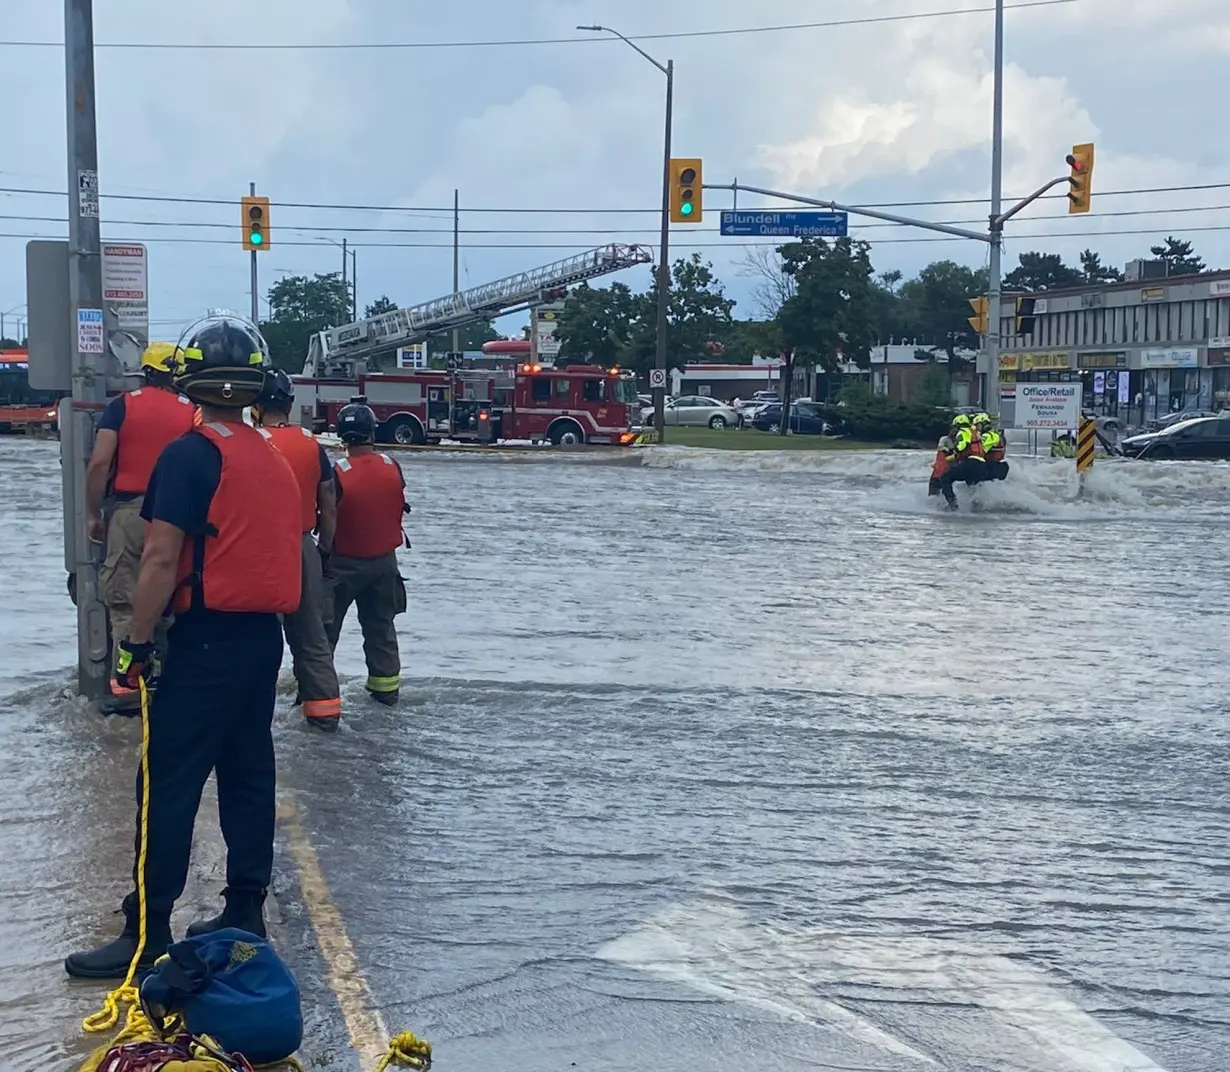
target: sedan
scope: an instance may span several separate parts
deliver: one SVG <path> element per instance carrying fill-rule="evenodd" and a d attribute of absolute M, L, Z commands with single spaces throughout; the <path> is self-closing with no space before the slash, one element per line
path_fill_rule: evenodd
<path fill-rule="evenodd" d="M 1220 416 L 1197 418 L 1175 423 L 1159 431 L 1128 437 L 1119 444 L 1127 456 L 1144 459 L 1230 459 L 1230 418 Z"/>
<path fill-rule="evenodd" d="M 708 427 L 712 429 L 723 429 L 737 426 L 738 416 L 733 408 L 708 396 L 682 396 L 668 402 L 664 412 L 665 424 L 669 426 Z M 654 411 L 648 408 L 642 411 L 642 421 L 646 427 L 653 427 Z"/>
<path fill-rule="evenodd" d="M 792 403 L 790 410 L 789 431 L 798 434 L 826 435 L 833 433 L 833 427 L 825 417 L 820 406 L 810 402 Z M 752 426 L 758 430 L 774 433 L 780 431 L 782 420 L 782 407 L 779 403 L 762 408 L 752 421 Z"/>

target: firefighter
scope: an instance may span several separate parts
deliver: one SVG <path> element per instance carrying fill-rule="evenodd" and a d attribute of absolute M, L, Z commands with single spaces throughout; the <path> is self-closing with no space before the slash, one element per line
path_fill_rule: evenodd
<path fill-rule="evenodd" d="M 337 431 L 346 448 L 346 457 L 335 464 L 337 484 L 337 525 L 332 554 L 326 561 L 325 570 L 332 592 L 332 618 L 329 624 L 330 645 L 335 649 L 343 622 L 352 603 L 356 603 L 368 673 L 365 687 L 375 700 L 390 706 L 397 702 L 400 688 L 400 661 L 394 617 L 407 609 L 406 589 L 397 567 L 396 550 L 403 545 L 402 516 L 411 510 L 404 500 L 404 476 L 399 465 L 387 455 L 373 451 L 377 420 L 372 410 L 362 403 L 351 403 L 338 412 Z"/>
<path fill-rule="evenodd" d="M 123 685 L 134 688 L 150 673 L 155 623 L 169 602 L 174 613 L 161 679 L 149 713 L 145 768 L 149 777 L 148 824 L 143 822 L 141 774 L 137 779 L 138 847 L 144 841 L 145 867 L 138 850 L 132 879 L 144 889 L 146 938 L 141 964 L 150 965 L 171 943 L 170 914 L 186 883 L 195 817 L 206 780 L 216 772 L 220 826 L 227 846 L 225 909 L 218 919 L 195 925 L 198 933 L 224 924 L 265 936 L 262 906 L 271 876 L 275 814 L 275 763 L 271 725 L 283 645 L 279 615 L 296 611 L 300 597 L 301 498 L 293 470 L 268 433 L 245 424 L 242 413 L 261 390 L 269 354 L 257 328 L 244 318 L 228 313 L 204 317 L 187 329 L 181 349 L 185 371 L 178 385 L 203 411 L 203 424 L 166 447 L 156 464 L 142 510 L 148 525 L 129 634 L 120 644 L 117 671 Z M 136 891 L 123 900 L 124 927 L 119 937 L 99 948 L 70 955 L 64 965 L 70 976 L 99 979 L 124 977 L 140 935 L 140 905 Z"/>
<path fill-rule="evenodd" d="M 1005 460 L 1006 440 L 1002 432 L 995 428 L 989 415 L 984 412 L 976 415 L 972 422 L 973 429 L 979 435 L 986 460 L 987 479 L 1004 480 L 1008 474 L 1009 466 Z"/>
<path fill-rule="evenodd" d="M 953 449 L 946 468 L 940 479 L 940 491 L 950 509 L 956 509 L 958 505 L 952 485 L 957 482 L 963 482 L 971 486 L 987 478 L 985 458 L 980 437 L 974 432 L 970 418 L 965 414 L 958 414 L 953 419 L 950 433 L 953 443 Z"/>
<path fill-rule="evenodd" d="M 947 434 L 940 438 L 937 444 L 937 449 L 929 482 L 928 496 L 935 496 L 940 494 L 941 479 L 949 464 L 954 447 L 953 439 Z"/>
<path fill-rule="evenodd" d="M 143 501 L 151 473 L 163 448 L 191 428 L 193 406 L 173 385 L 175 345 L 155 341 L 146 348 L 140 363 L 145 385 L 111 399 L 103 412 L 87 470 L 86 483 L 88 536 L 93 542 L 106 544 L 105 556 L 100 572 L 100 584 L 109 615 L 113 654 L 130 629 L 133 599 L 146 528 L 141 515 Z M 107 713 L 134 710 L 139 702 L 138 693 L 119 684 L 113 671 L 110 683 L 111 696 L 101 703 Z M 158 624 L 155 638 L 160 654 L 165 648 L 165 622 Z M 109 490 L 113 505 L 105 521 L 102 504 Z"/>
<path fill-rule="evenodd" d="M 329 732 L 338 729 L 341 711 L 340 689 L 326 627 L 326 605 L 321 560 L 332 552 L 337 510 L 333 467 L 325 451 L 309 430 L 289 422 L 294 395 L 294 384 L 283 370 L 268 372 L 263 390 L 251 407 L 254 420 L 271 435 L 273 444 L 285 455 L 296 475 L 300 494 L 300 523 L 302 531 L 302 591 L 299 609 L 283 618 L 284 635 L 292 654 L 294 675 L 298 684 L 298 702 L 309 725 Z"/>

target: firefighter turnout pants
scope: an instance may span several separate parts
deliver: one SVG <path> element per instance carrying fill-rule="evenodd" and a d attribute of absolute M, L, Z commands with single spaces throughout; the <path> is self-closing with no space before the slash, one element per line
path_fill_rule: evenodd
<path fill-rule="evenodd" d="M 332 609 L 327 604 L 320 554 L 310 533 L 302 536 L 302 567 L 301 602 L 297 611 L 284 617 L 283 623 L 286 641 L 292 655 L 294 675 L 297 683 L 304 716 L 308 719 L 337 720 L 341 713 L 340 688 L 333 661 L 332 646 L 325 626 Z"/>
<path fill-rule="evenodd" d="M 969 458 L 965 458 L 950 465 L 940 479 L 940 489 L 945 499 L 950 505 L 956 503 L 956 497 L 951 486 L 955 483 L 963 482 L 971 486 L 988 478 L 987 465 L 985 461 Z"/>
<path fill-rule="evenodd" d="M 98 574 L 103 601 L 107 607 L 110 624 L 113 659 L 117 656 L 119 641 L 129 639 L 134 599 L 147 523 L 141 517 L 143 496 L 115 502 L 107 524 L 105 556 Z M 111 693 L 126 706 L 135 706 L 139 703 L 138 692 L 118 686 L 113 667 L 111 677 Z M 159 656 L 165 651 L 167 622 L 164 618 L 155 630 L 154 640 Z"/>
<path fill-rule="evenodd" d="M 272 725 L 278 675 L 283 653 L 282 630 L 277 615 L 195 612 L 180 616 L 170 630 L 160 686 L 153 696 L 149 717 L 149 836 L 145 877 L 149 918 L 168 919 L 175 902 L 183 893 L 188 873 L 194 826 L 203 788 L 211 772 L 216 772 L 219 821 L 227 849 L 226 882 L 229 890 L 262 896 L 270 884 L 273 858 L 276 777 Z M 142 777 L 137 770 L 137 866 L 140 857 Z"/>
<path fill-rule="evenodd" d="M 375 558 L 361 559 L 335 555 L 331 557 L 329 581 L 332 593 L 332 618 L 328 627 L 331 648 L 335 648 L 346 616 L 352 604 L 356 604 L 368 674 L 365 688 L 378 698 L 395 697 L 400 688 L 400 659 L 394 618 L 408 608 L 404 582 L 400 576 L 395 551 Z"/>

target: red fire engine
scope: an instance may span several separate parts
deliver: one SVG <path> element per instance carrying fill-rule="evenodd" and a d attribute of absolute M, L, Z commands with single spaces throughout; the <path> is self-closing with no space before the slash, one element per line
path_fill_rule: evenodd
<path fill-rule="evenodd" d="M 438 443 L 442 439 L 483 442 L 513 439 L 558 444 L 629 444 L 636 440 L 641 417 L 635 378 L 630 372 L 587 365 L 554 366 L 511 358 L 506 368 L 368 371 L 368 360 L 439 333 L 560 299 L 572 283 L 649 262 L 652 255 L 640 247 L 615 244 L 409 309 L 401 309 L 314 335 L 302 375 L 294 377 L 299 422 L 320 432 L 335 429 L 338 410 L 356 396 L 362 396 L 380 419 L 379 439 L 400 444 Z"/>

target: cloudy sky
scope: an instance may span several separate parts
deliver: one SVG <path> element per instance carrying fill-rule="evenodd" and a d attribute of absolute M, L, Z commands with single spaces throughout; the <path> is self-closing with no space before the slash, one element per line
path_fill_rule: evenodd
<path fill-rule="evenodd" d="M 657 244 L 664 77 L 624 44 L 574 31 L 577 23 L 609 24 L 676 69 L 675 155 L 703 157 L 706 181 L 745 183 L 859 204 L 988 198 L 993 0 L 709 0 L 701 5 L 642 0 L 213 0 L 209 3 L 110 0 L 95 5 L 103 238 L 145 241 L 150 249 L 153 334 L 167 335 L 206 306 L 248 309 L 248 261 L 240 246 L 238 200 L 252 182 L 272 199 L 270 249 L 261 256 L 262 288 L 282 274 L 335 271 L 343 238 L 356 247 L 360 306 L 383 293 L 404 306 L 451 291 L 451 207 L 454 187 L 461 192 L 462 286 L 474 285 L 612 241 Z M 1224 136 L 1225 69 L 1230 48 L 1230 3 L 1224 0 L 1007 0 L 1004 195 L 1020 195 L 1067 170 L 1062 158 L 1076 141 L 1097 143 L 1094 214 L 1068 217 L 1063 202 L 1044 201 L 1009 225 L 1006 269 L 1021 250 L 1040 248 L 1075 256 L 1090 245 L 1119 267 L 1169 232 L 1189 238 L 1212 267 L 1230 267 L 1230 144 Z M 25 240 L 66 234 L 63 37 L 61 4 L 0 0 L 0 312 L 22 316 Z M 986 245 L 883 224 L 853 231 L 872 242 L 875 267 L 911 272 L 939 257 L 983 264 Z M 709 191 L 704 224 L 673 230 L 672 255 L 697 250 L 714 261 L 746 316 L 753 313 L 738 265 L 746 249 L 717 234 L 716 209 L 729 206 L 729 193 Z M 898 211 L 977 226 L 986 204 L 932 205 Z M 1213 188 L 1182 192 L 1118 193 L 1203 184 Z M 279 47 L 247 50 L 203 47 L 242 42 Z M 765 203 L 744 194 L 739 207 Z M 626 275 L 643 285 L 647 270 Z"/>

